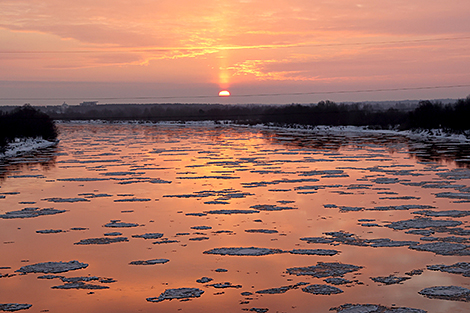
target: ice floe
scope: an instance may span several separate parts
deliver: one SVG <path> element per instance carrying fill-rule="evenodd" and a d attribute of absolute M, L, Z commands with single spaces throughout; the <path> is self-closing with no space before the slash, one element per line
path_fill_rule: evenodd
<path fill-rule="evenodd" d="M 431 242 L 433 243 L 428 243 L 408 246 L 411 249 L 421 251 L 425 251 L 432 252 L 439 255 L 470 255 L 470 245 L 461 244 L 457 243 L 441 242 Z"/>
<path fill-rule="evenodd" d="M 464 262 L 460 262 L 450 265 L 439 264 L 437 265 L 428 265 L 427 268 L 429 270 L 438 271 L 456 274 L 460 274 L 466 277 L 470 277 L 470 263 Z"/>
<path fill-rule="evenodd" d="M 67 262 L 48 262 L 40 263 L 29 265 L 23 266 L 15 272 L 25 273 L 23 274 L 30 273 L 59 273 L 71 271 L 80 269 L 88 267 L 88 264 L 79 262 L 79 261 L 74 260 Z"/>
<path fill-rule="evenodd" d="M 231 256 L 261 256 L 282 253 L 282 250 L 278 249 L 261 248 L 255 247 L 231 247 L 227 248 L 216 248 L 202 252 L 205 254 L 230 255 Z"/>
<path fill-rule="evenodd" d="M 203 277 L 197 280 L 196 281 L 196 282 L 204 284 L 205 283 L 207 283 L 213 280 L 212 278 L 207 277 Z"/>
<path fill-rule="evenodd" d="M 127 237 L 106 237 L 102 238 L 93 238 L 83 239 L 78 242 L 74 243 L 76 245 L 101 245 L 114 243 L 123 242 L 127 242 L 129 241 Z"/>
<path fill-rule="evenodd" d="M 399 277 L 392 274 L 393 275 L 385 276 L 371 277 L 369 278 L 375 282 L 381 283 L 387 285 L 398 284 L 406 280 L 410 279 L 410 277 Z"/>
<path fill-rule="evenodd" d="M 36 233 L 45 234 L 51 234 L 64 232 L 63 230 L 57 229 L 47 229 L 43 230 L 37 230 Z"/>
<path fill-rule="evenodd" d="M 178 299 L 183 300 L 191 298 L 196 298 L 201 296 L 204 292 L 203 290 L 196 288 L 177 288 L 175 289 L 167 289 L 161 294 L 157 297 L 151 297 L 146 299 L 147 301 L 152 302 L 160 302 L 165 300 L 169 300 Z"/>
<path fill-rule="evenodd" d="M 218 289 L 233 288 L 237 289 L 242 288 L 242 285 L 235 285 L 230 282 L 226 282 L 222 283 L 208 284 L 207 286 L 213 287 Z"/>
<path fill-rule="evenodd" d="M 313 294 L 320 295 L 327 295 L 343 293 L 343 290 L 333 286 L 321 284 L 313 284 L 302 288 L 302 291 Z"/>
<path fill-rule="evenodd" d="M 162 233 L 144 233 L 146 234 L 136 235 L 132 235 L 133 238 L 153 239 L 158 239 L 162 237 L 163 237 L 164 234 Z"/>
<path fill-rule="evenodd" d="M 397 230 L 402 230 L 414 228 L 415 229 L 427 228 L 436 227 L 453 227 L 463 224 L 459 221 L 445 220 L 435 220 L 428 218 L 423 218 L 419 217 L 413 219 L 393 222 L 384 226 Z"/>
<path fill-rule="evenodd" d="M 32 306 L 31 304 L 27 304 L 11 303 L 0 303 L 0 311 L 12 312 L 14 311 L 25 310 L 31 308 Z"/>
<path fill-rule="evenodd" d="M 470 289 L 458 286 L 434 286 L 436 287 L 431 287 L 423 289 L 418 293 L 432 299 L 438 299 L 458 301 L 463 301 L 467 302 L 470 301 Z"/>
<path fill-rule="evenodd" d="M 136 223 L 131 223 L 121 222 L 121 220 L 111 220 L 110 222 L 104 225 L 104 227 L 115 228 L 126 228 L 137 227 L 140 225 Z"/>
<path fill-rule="evenodd" d="M 284 286 L 280 287 L 272 288 L 261 290 L 256 291 L 257 294 L 282 294 L 290 290 L 295 289 L 296 289 L 301 286 L 307 285 L 310 284 L 305 282 L 301 282 L 293 285 Z"/>
<path fill-rule="evenodd" d="M 286 270 L 288 274 L 300 276 L 305 276 L 303 275 L 312 276 L 318 278 L 333 276 L 337 276 L 341 277 L 347 273 L 359 271 L 363 267 L 335 262 L 330 263 L 318 262 L 317 265 L 310 266 L 306 267 L 299 267 L 289 268 Z"/>
<path fill-rule="evenodd" d="M 335 255 L 339 253 L 340 252 L 336 250 L 326 249 L 292 249 L 294 250 L 286 251 L 292 254 L 307 255 L 320 255 L 331 256 Z"/>
<path fill-rule="evenodd" d="M 338 307 L 330 308 L 330 311 L 336 311 L 336 313 L 426 313 L 428 312 L 420 309 L 409 308 L 407 307 L 386 307 L 381 305 L 369 304 L 345 304 Z"/>
<path fill-rule="evenodd" d="M 61 210 L 50 208 L 46 208 L 42 209 L 38 208 L 25 208 L 21 210 L 7 212 L 4 214 L 0 214 L 0 218 L 6 219 L 27 218 L 35 218 L 33 217 L 52 215 L 58 214 L 66 212 L 66 210 Z"/>
<path fill-rule="evenodd" d="M 254 233 L 271 234 L 278 233 L 278 231 L 277 230 L 265 229 L 247 229 L 244 231 L 250 233 Z"/>
<path fill-rule="evenodd" d="M 141 261 L 143 260 L 133 261 L 132 261 L 128 264 L 133 265 L 151 265 L 160 264 L 164 264 L 170 261 L 167 259 L 153 259 L 151 260 L 147 260 Z"/>

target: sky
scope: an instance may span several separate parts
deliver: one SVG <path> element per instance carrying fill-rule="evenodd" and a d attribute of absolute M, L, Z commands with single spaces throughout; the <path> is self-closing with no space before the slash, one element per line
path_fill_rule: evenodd
<path fill-rule="evenodd" d="M 468 20 L 470 0 L 406 0 L 319 1 L 315 0 L 132 0 L 0 0 L 0 105 L 17 104 L 73 104 L 94 100 L 104 103 L 278 103 L 315 103 L 321 100 L 342 101 L 371 101 L 386 100 L 464 98 L 470 94 L 470 24 Z M 228 89 L 233 96 L 220 98 L 217 92 Z"/>

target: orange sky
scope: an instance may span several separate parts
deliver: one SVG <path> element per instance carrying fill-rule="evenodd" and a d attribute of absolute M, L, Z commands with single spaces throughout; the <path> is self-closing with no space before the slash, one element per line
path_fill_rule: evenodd
<path fill-rule="evenodd" d="M 268 103 L 317 102 L 323 99 L 337 101 L 460 98 L 470 95 L 470 87 L 364 93 L 341 93 L 285 95 L 291 93 L 332 92 L 434 86 L 470 85 L 470 24 L 468 20 L 469 0 L 452 0 L 446 1 L 424 0 L 404 1 L 400 0 L 330 1 L 295 0 L 198 0 L 133 0 L 0 0 L 0 104 L 44 103 L 59 104 L 65 101 L 70 104 L 96 99 L 101 103 L 122 102 L 189 102 Z M 216 95 L 223 88 L 229 89 L 233 97 L 221 99 Z M 275 96 L 253 96 L 260 94 L 282 94 Z M 151 97 L 142 100 L 136 97 Z"/>

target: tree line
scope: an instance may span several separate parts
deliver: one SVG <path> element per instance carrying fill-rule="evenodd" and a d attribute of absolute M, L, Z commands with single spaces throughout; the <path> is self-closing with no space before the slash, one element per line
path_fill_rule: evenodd
<path fill-rule="evenodd" d="M 62 111 L 52 110 L 46 111 L 53 119 L 76 120 L 84 120 L 97 119 L 110 121 L 119 120 L 172 121 L 200 121 L 204 120 L 221 121 L 229 120 L 236 123 L 253 124 L 267 124 L 279 126 L 299 125 L 310 126 L 323 125 L 338 126 L 342 125 L 365 126 L 381 129 L 422 129 L 441 128 L 456 132 L 470 129 L 470 96 L 465 99 L 461 99 L 451 104 L 444 104 L 427 100 L 421 102 L 412 110 L 403 110 L 397 106 L 386 109 L 382 109 L 374 105 L 357 103 L 353 104 L 336 103 L 331 101 L 321 101 L 316 104 L 264 105 L 232 105 L 210 104 L 139 104 L 100 105 L 88 107 L 76 106 L 71 106 Z"/>
<path fill-rule="evenodd" d="M 404 110 L 397 107 L 382 109 L 373 105 L 357 103 L 353 104 L 336 103 L 328 100 L 313 104 L 267 105 L 233 105 L 211 104 L 115 104 L 88 106 L 64 106 L 33 107 L 28 104 L 7 112 L 0 111 L 0 149 L 16 138 L 39 137 L 46 139 L 57 139 L 57 130 L 53 120 L 90 120 L 95 119 L 112 121 L 125 120 L 136 120 L 157 122 L 162 121 L 200 121 L 209 120 L 217 122 L 224 121 L 230 121 L 241 124 L 261 124 L 279 126 L 288 126 L 301 125 L 306 127 L 319 125 L 340 126 L 344 125 L 363 126 L 379 129 L 424 129 L 441 128 L 447 131 L 461 133 L 470 129 L 470 97 L 445 105 L 440 102 L 427 101 L 421 101 L 416 108 L 409 110 Z"/>

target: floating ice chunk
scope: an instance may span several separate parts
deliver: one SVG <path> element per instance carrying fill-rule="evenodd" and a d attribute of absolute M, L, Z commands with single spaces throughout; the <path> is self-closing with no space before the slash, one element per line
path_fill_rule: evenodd
<path fill-rule="evenodd" d="M 261 229 L 249 229 L 245 230 L 245 232 L 252 233 L 258 233 L 269 234 L 278 233 L 278 231 L 277 230 Z"/>
<path fill-rule="evenodd" d="M 159 184 L 171 184 L 172 182 L 173 181 L 168 181 L 160 179 L 154 179 L 149 181 L 150 183 Z"/>
<path fill-rule="evenodd" d="M 130 223 L 122 222 L 119 220 L 111 220 L 110 223 L 105 224 L 104 227 L 115 228 L 124 228 L 137 227 L 140 225 L 135 223 Z"/>
<path fill-rule="evenodd" d="M 105 233 L 104 236 L 120 236 L 123 234 L 120 232 L 108 232 L 110 233 Z"/>
<path fill-rule="evenodd" d="M 443 264 L 435 265 L 429 265 L 428 264 L 427 269 L 435 271 L 448 272 L 448 273 L 461 274 L 466 277 L 470 277 L 470 263 L 464 262 L 459 262 L 452 265 L 448 265 L 448 266 Z"/>
<path fill-rule="evenodd" d="M 339 253 L 340 252 L 336 250 L 324 249 L 294 249 L 290 251 L 286 251 L 292 254 L 309 255 L 324 255 L 331 256 L 335 255 Z"/>
<path fill-rule="evenodd" d="M 444 192 L 440 193 L 436 193 L 435 196 L 441 198 L 450 198 L 455 199 L 470 200 L 470 193 L 461 193 L 447 192 Z"/>
<path fill-rule="evenodd" d="M 343 290 L 333 286 L 320 284 L 313 284 L 303 288 L 302 287 L 302 291 L 309 293 L 321 295 L 326 295 L 343 293 Z"/>
<path fill-rule="evenodd" d="M 414 245 L 419 244 L 418 242 L 414 241 L 398 241 L 392 240 L 388 238 L 381 238 L 377 239 L 369 239 L 365 241 L 372 247 L 397 247 Z"/>
<path fill-rule="evenodd" d="M 138 175 L 142 175 L 146 173 L 144 172 L 136 172 L 132 171 L 130 172 L 110 172 L 100 173 L 100 175 L 109 176 L 124 176 L 131 175 L 131 176 Z"/>
<path fill-rule="evenodd" d="M 345 174 L 343 170 L 325 170 L 321 171 L 317 170 L 312 170 L 314 171 L 303 172 L 298 176 L 306 176 L 323 175 L 343 175 Z"/>
<path fill-rule="evenodd" d="M 470 170 L 465 168 L 456 168 L 458 169 L 454 169 L 447 172 L 438 173 L 439 176 L 444 178 L 447 179 L 459 180 L 462 179 L 470 179 Z"/>
<path fill-rule="evenodd" d="M 76 198 L 51 198 L 41 199 L 43 200 L 56 203 L 67 203 L 84 202 L 90 202 L 90 200 L 83 198 L 78 197 Z"/>
<path fill-rule="evenodd" d="M 305 241 L 307 241 L 307 243 L 319 243 L 326 244 L 333 243 L 334 241 L 334 240 L 322 237 L 303 237 L 305 238 L 300 238 L 300 240 Z"/>
<path fill-rule="evenodd" d="M 330 263 L 318 262 L 317 265 L 306 267 L 287 268 L 287 272 L 288 274 L 300 276 L 305 275 L 311 276 L 319 278 L 323 277 L 336 276 L 342 277 L 344 274 L 357 271 L 364 267 L 347 264 L 340 263 L 336 262 Z"/>
<path fill-rule="evenodd" d="M 61 179 L 57 179 L 57 181 L 75 182 L 88 182 L 101 181 L 110 180 L 106 178 L 63 178 Z"/>
<path fill-rule="evenodd" d="M 458 286 L 434 286 L 436 287 L 431 287 L 420 290 L 418 293 L 429 298 L 449 300 L 458 301 L 463 301 L 467 302 L 470 301 L 470 289 Z"/>
<path fill-rule="evenodd" d="M 457 226 L 463 223 L 459 221 L 445 220 L 433 220 L 429 218 L 417 218 L 413 219 L 393 222 L 385 226 L 397 230 L 401 230 L 415 228 L 419 229 L 423 228 L 438 227 L 452 227 Z"/>
<path fill-rule="evenodd" d="M 228 270 L 223 268 L 219 268 L 214 271 L 220 273 L 224 272 L 228 272 Z"/>
<path fill-rule="evenodd" d="M 405 307 L 385 307 L 380 305 L 368 304 L 345 304 L 338 307 L 330 308 L 330 312 L 334 310 L 338 313 L 427 313 L 427 311 Z"/>
<path fill-rule="evenodd" d="M 200 297 L 204 292 L 204 291 L 197 288 L 178 288 L 176 289 L 166 289 L 159 297 L 155 297 L 147 298 L 146 300 L 150 302 L 160 302 L 165 300 L 180 299 L 186 299 Z"/>
<path fill-rule="evenodd" d="M 71 271 L 80 269 L 88 267 L 88 264 L 79 262 L 79 261 L 74 260 L 67 262 L 48 262 L 40 263 L 24 266 L 14 272 L 29 273 L 59 273 Z"/>
<path fill-rule="evenodd" d="M 276 211 L 289 210 L 293 210 L 298 208 L 290 207 L 280 207 L 276 205 L 270 205 L 264 204 L 266 205 L 254 205 L 249 207 L 256 210 L 267 211 Z"/>
<path fill-rule="evenodd" d="M 158 239 L 162 237 L 163 237 L 164 234 L 162 233 L 144 233 L 146 234 L 138 235 L 132 235 L 133 238 L 153 239 Z"/>
<path fill-rule="evenodd" d="M 30 304 L 24 304 L 12 303 L 8 303 L 4 304 L 0 303 L 0 311 L 4 311 L 11 312 L 15 311 L 24 310 L 31 308 L 33 306 Z"/>
<path fill-rule="evenodd" d="M 24 208 L 24 209 L 17 211 L 13 211 L 7 212 L 4 214 L 0 214 L 0 218 L 6 219 L 23 218 L 32 218 L 40 216 L 51 215 L 62 213 L 66 212 L 66 210 L 59 210 L 51 208 L 46 208 L 42 209 L 38 208 Z"/>
<path fill-rule="evenodd" d="M 390 275 L 386 277 L 380 277 L 382 276 L 376 277 L 371 277 L 369 278 L 375 282 L 382 283 L 386 285 L 397 284 L 401 283 L 403 281 L 410 279 L 410 277 L 399 277 L 392 275 Z"/>
<path fill-rule="evenodd" d="M 269 311 L 269 309 L 265 308 L 253 308 L 249 309 L 241 309 L 244 310 L 252 312 L 261 313 L 265 313 Z"/>
<path fill-rule="evenodd" d="M 196 281 L 196 282 L 201 283 L 207 283 L 213 280 L 212 278 L 207 277 L 203 277 L 197 280 Z"/>
<path fill-rule="evenodd" d="M 223 214 L 227 215 L 236 214 L 249 214 L 260 213 L 260 211 L 258 210 L 246 210 L 236 209 L 232 209 L 230 210 L 217 210 L 205 211 L 206 214 Z M 190 214 L 185 214 L 188 215 Z"/>
<path fill-rule="evenodd" d="M 200 237 L 195 237 L 189 238 L 189 240 L 194 241 L 198 241 L 209 240 L 210 238 L 206 236 L 202 236 Z"/>
<path fill-rule="evenodd" d="M 190 229 L 201 230 L 208 230 L 213 228 L 210 226 L 194 226 L 189 228 L 192 228 Z"/>
<path fill-rule="evenodd" d="M 8 176 L 8 178 L 46 178 L 45 176 L 41 175 L 11 175 L 13 176 Z"/>
<path fill-rule="evenodd" d="M 61 230 L 47 229 L 45 230 L 37 230 L 36 233 L 45 234 L 60 233 L 65 231 Z"/>
<path fill-rule="evenodd" d="M 361 211 L 365 209 L 364 207 L 354 207 L 344 206 L 340 206 L 339 208 L 341 213 L 342 212 Z"/>
<path fill-rule="evenodd" d="M 74 243 L 76 245 L 88 245 L 97 244 L 101 245 L 104 244 L 108 244 L 120 242 L 127 242 L 129 241 L 127 237 L 112 237 L 110 238 L 95 238 L 83 239 L 78 242 Z"/>
<path fill-rule="evenodd" d="M 230 288 L 234 288 L 238 289 L 243 287 L 240 285 L 234 285 L 230 282 L 225 282 L 223 283 L 217 283 L 208 285 L 206 286 L 211 286 L 215 288 L 221 289 Z"/>
<path fill-rule="evenodd" d="M 422 269 L 415 269 L 410 271 L 405 273 L 406 275 L 411 276 L 420 275 L 422 274 L 424 270 Z"/>
<path fill-rule="evenodd" d="M 421 210 L 423 211 L 416 211 L 411 214 L 417 214 L 434 217 L 464 217 L 470 215 L 470 211 L 453 210 L 443 211 L 442 211 L 441 211 Z"/>
<path fill-rule="evenodd" d="M 142 260 L 137 261 L 133 261 L 128 264 L 132 265 L 151 265 L 160 264 L 164 264 L 170 261 L 167 259 L 151 259 L 153 260 L 149 260 L 141 261 Z"/>
<path fill-rule="evenodd" d="M 263 248 L 251 247 L 232 247 L 228 248 L 216 248 L 202 252 L 205 254 L 230 255 L 233 256 L 261 256 L 282 253 L 282 250 L 276 249 Z"/>
<path fill-rule="evenodd" d="M 367 210 L 374 211 L 382 211 L 401 210 L 405 210 L 424 209 L 429 209 L 434 207 L 428 205 L 424 205 L 408 204 L 409 205 L 390 206 L 380 206 L 372 208 L 368 208 Z"/>
<path fill-rule="evenodd" d="M 207 213 L 187 213 L 184 215 L 189 216 L 199 216 L 197 217 L 207 216 Z"/>
<path fill-rule="evenodd" d="M 310 284 L 305 282 L 301 282 L 293 285 L 284 286 L 276 288 L 272 288 L 256 291 L 256 293 L 261 294 L 282 294 L 288 291 L 293 289 L 297 289 L 300 286 L 306 285 Z"/>
<path fill-rule="evenodd" d="M 105 289 L 109 289 L 109 287 L 108 286 L 92 284 L 88 284 L 82 281 L 78 282 L 66 283 L 63 285 L 53 286 L 50 288 L 55 289 L 85 289 L 90 290 Z"/>
<path fill-rule="evenodd" d="M 429 243 L 414 245 L 410 246 L 409 248 L 414 250 L 434 252 L 435 254 L 442 255 L 470 255 L 470 246 L 462 244 L 457 243 L 441 242 L 433 242 Z"/>
<path fill-rule="evenodd" d="M 156 241 L 151 244 L 164 244 L 173 243 L 177 243 L 180 241 L 176 240 L 172 240 L 164 239 L 165 240 Z"/>
<path fill-rule="evenodd" d="M 340 285 L 352 283 L 352 281 L 343 278 L 337 277 L 332 277 L 324 280 L 326 283 L 336 285 Z"/>
<path fill-rule="evenodd" d="M 115 199 L 114 202 L 147 202 L 152 200 L 149 198 L 130 198 L 128 199 Z"/>
<path fill-rule="evenodd" d="M 398 178 L 380 177 L 378 178 L 372 180 L 372 181 L 379 184 L 392 184 L 400 182 Z"/>

